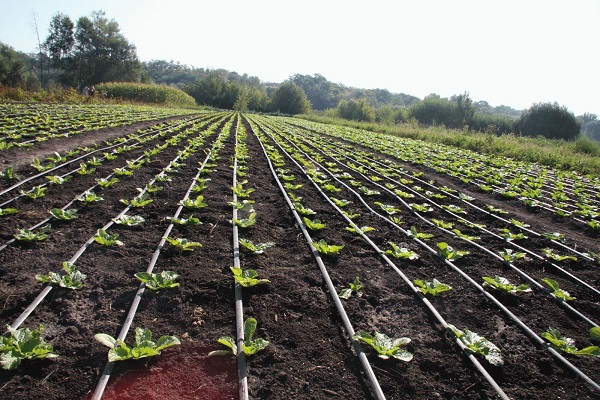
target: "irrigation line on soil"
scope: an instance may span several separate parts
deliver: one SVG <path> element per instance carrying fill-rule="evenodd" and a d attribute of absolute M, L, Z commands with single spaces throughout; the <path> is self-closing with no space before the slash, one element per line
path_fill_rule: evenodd
<path fill-rule="evenodd" d="M 146 286 L 142 281 L 136 293 L 122 327 L 116 340 L 124 341 L 133 321 Z M 114 368 L 114 362 L 109 361 L 105 366 L 92 396 L 91 400 L 100 400 L 102 397 Z M 147 273 L 151 274 L 157 262 L 163 247 L 168 237 L 174 226 L 172 221 L 166 229 L 153 254 L 146 270 Z M 200 175 L 211 156 L 214 148 L 220 142 L 218 137 L 209 151 L 205 159 L 199 168 L 183 198 L 183 201 L 187 200 L 195 184 L 196 180 Z M 172 218 L 178 218 L 184 206 L 180 204 Z"/>
<path fill-rule="evenodd" d="M 259 136 L 253 132 L 257 137 L 269 166 L 272 174 L 293 215 L 301 230 L 318 265 L 324 280 L 325 280 L 328 290 L 342 321 L 346 331 L 350 338 L 354 349 L 360 362 L 367 379 L 371 385 L 371 388 L 376 399 L 381 400 L 385 400 L 385 396 L 383 392 L 368 360 L 358 340 L 353 339 L 355 332 L 347 315 L 341 301 L 337 295 L 337 291 L 317 250 L 312 244 L 312 240 L 302 220 L 296 211 L 280 180 L 276 173 L 269 157 Z"/>
<path fill-rule="evenodd" d="M 540 337 L 519 318 L 509 310 L 489 292 L 450 261 L 441 257 L 435 250 L 418 239 L 417 242 L 441 259 L 446 264 L 465 279 L 480 292 L 522 329 L 528 336 L 539 344 L 543 348 L 551 353 L 556 359 L 560 361 L 572 372 L 582 379 L 598 392 L 600 392 L 600 385 L 593 380 L 566 359 L 563 355 L 559 353 Z M 361 196 L 348 187 L 345 183 L 341 182 L 350 190 L 351 190 L 360 198 Z M 309 157 L 315 164 L 320 165 L 313 160 Z M 407 235 L 409 233 L 400 228 Z M 328 171 L 331 176 L 334 175 Z"/>
<path fill-rule="evenodd" d="M 35 309 L 43 300 L 52 289 L 54 285 L 48 284 L 33 301 L 11 325 L 12 329 L 17 329 L 23 322 Z M 87 240 L 67 262 L 75 263 L 79 258 L 89 247 L 94 241 L 94 236 L 93 236 Z M 114 218 L 117 219 L 125 215 L 132 206 L 130 203 Z M 148 185 L 152 185 L 156 180 L 154 177 L 143 189 L 138 196 L 141 196 L 146 193 Z M 110 228 L 115 222 L 111 219 L 108 223 L 104 225 L 101 229 L 106 230 Z M 176 162 L 181 156 L 179 153 L 171 162 Z M 163 170 L 163 171 L 170 167 L 170 162 Z M 10 333 L 8 330 L 4 332 L 4 336 Z"/>
<path fill-rule="evenodd" d="M 347 217 L 341 209 L 327 196 L 313 179 L 305 173 L 305 177 L 313 184 L 322 197 L 326 199 L 329 203 L 360 235 L 382 258 L 400 277 L 421 300 L 442 326 L 454 337 L 457 344 L 478 371 L 492 387 L 499 397 L 505 400 L 509 400 L 508 396 L 491 376 L 474 355 L 456 336 L 448 326 L 448 324 L 438 311 L 410 280 L 384 253 L 351 219 Z M 355 191 L 336 178 L 333 178 L 343 184 L 356 195 L 372 214 L 383 217 L 366 204 Z M 298 163 L 292 156 L 280 147 L 281 150 L 303 171 L 304 171 Z M 409 233 L 405 231 L 394 223 L 389 221 L 401 230 L 404 234 L 409 235 Z M 311 159 L 317 165 L 322 166 L 317 162 Z M 275 144 L 278 141 L 274 140 Z"/>
<path fill-rule="evenodd" d="M 600 291 L 590 284 L 584 281 L 563 268 L 528 249 L 511 242 L 511 245 L 540 260 L 547 262 L 553 267 L 576 282 L 600 295 Z M 450 211 L 445 209 L 435 202 L 408 186 L 387 176 L 355 159 L 351 159 L 353 161 L 368 169 L 373 173 L 386 179 L 406 189 L 435 206 L 439 209 L 459 219 L 463 219 L 470 222 L 464 218 L 457 215 Z M 546 289 L 530 277 L 512 265 L 509 266 L 518 272 L 521 276 L 527 276 L 527 279 L 535 283 L 538 288 L 541 288 L 555 300 L 564 307 L 573 312 L 578 316 L 583 318 L 587 322 L 592 324 L 593 322 L 569 305 L 561 301 L 554 296 Z M 372 182 L 366 175 L 358 171 L 355 171 L 368 181 L 384 190 L 401 202 L 418 217 L 430 225 L 434 225 L 428 220 L 422 217 L 408 206 L 406 202 L 386 187 L 376 182 Z M 510 225 L 511 222 L 486 211 L 468 202 L 468 204 L 487 215 L 501 220 Z M 496 258 L 500 258 L 498 255 L 465 238 L 460 238 L 467 241 L 492 255 Z M 484 228 L 479 229 L 497 239 L 504 241 L 502 237 Z M 429 183 L 415 177 L 410 177 L 434 188 L 438 189 Z M 330 149 L 345 158 L 350 159 L 349 156 L 342 154 L 335 149 Z M 451 196 L 466 202 L 466 200 L 448 193 Z M 454 232 L 444 231 L 458 237 Z M 533 231 L 529 231 L 540 237 L 541 235 Z M 402 171 L 398 171 L 406 176 L 410 176 Z M 376 160 L 370 159 L 373 161 L 383 165 Z M 569 248 L 572 251 L 579 253 Z M 591 258 L 587 255 L 586 258 Z M 320 151 L 325 154 L 321 149 Z"/>
<path fill-rule="evenodd" d="M 244 330 L 244 316 L 243 311 L 242 288 L 240 284 L 234 278 L 235 306 L 236 333 L 237 343 L 237 352 L 236 357 L 238 372 L 238 391 L 240 400 L 248 400 L 248 385 L 246 357 L 242 347 L 245 339 Z M 240 253 L 239 244 L 238 227 L 233 221 L 232 234 L 233 262 L 234 268 L 240 268 Z M 238 113 L 236 121 L 233 171 L 232 178 L 233 188 L 237 188 L 237 172 L 238 162 L 237 155 L 238 141 L 238 131 L 240 118 Z M 236 220 L 238 216 L 235 204 L 237 204 L 237 193 L 233 191 L 232 221 Z"/>

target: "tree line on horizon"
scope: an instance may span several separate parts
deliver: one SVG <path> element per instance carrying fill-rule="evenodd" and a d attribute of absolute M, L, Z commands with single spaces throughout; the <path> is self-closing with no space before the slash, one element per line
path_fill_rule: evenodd
<path fill-rule="evenodd" d="M 351 120 L 391 125 L 409 122 L 417 122 L 424 125 L 441 125 L 453 129 L 468 129 L 496 134 L 516 133 L 528 136 L 542 136 L 551 138 L 574 139 L 581 133 L 600 141 L 600 122 L 597 115 L 588 113 L 576 117 L 563 106 L 553 103 L 537 103 L 527 110 L 517 110 L 507 106 L 493 107 L 484 101 L 473 101 L 467 92 L 446 98 L 433 93 L 423 99 L 403 93 L 393 93 L 386 89 L 363 89 L 350 87 L 329 81 L 320 74 L 310 75 L 295 74 L 283 83 L 263 82 L 257 77 L 221 69 L 196 68 L 172 61 L 160 60 L 140 62 L 137 56 L 136 47 L 121 34 L 119 24 L 114 20 L 109 20 L 102 11 L 95 11 L 89 16 L 82 16 L 75 23 L 66 15 L 57 12 L 51 20 L 45 40 L 39 43 L 39 52 L 35 54 L 20 53 L 0 42 L 0 85 L 22 87 L 32 90 L 57 86 L 80 87 L 105 82 L 136 82 L 161 84 L 178 88 L 192 96 L 198 104 L 224 109 L 291 114 L 314 113 Z"/>

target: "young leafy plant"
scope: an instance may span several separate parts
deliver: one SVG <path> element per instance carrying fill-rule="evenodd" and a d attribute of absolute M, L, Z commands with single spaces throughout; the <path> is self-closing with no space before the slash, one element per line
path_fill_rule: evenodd
<path fill-rule="evenodd" d="M 339 298 L 345 299 L 349 299 L 353 292 L 354 293 L 355 293 L 357 297 L 362 297 L 363 293 L 361 290 L 362 289 L 362 285 L 358 276 L 356 276 L 353 282 L 349 283 L 349 287 L 342 289 L 338 295 Z"/>
<path fill-rule="evenodd" d="M 309 229 L 314 231 L 319 230 L 325 228 L 326 224 L 322 223 L 319 219 L 311 220 L 307 217 L 303 217 L 303 221 L 306 227 Z"/>
<path fill-rule="evenodd" d="M 426 295 L 430 294 L 436 296 L 444 292 L 448 291 L 452 289 L 452 287 L 448 285 L 441 282 L 434 278 L 431 282 L 417 279 L 413 280 L 413 282 L 417 287 L 422 294 Z"/>
<path fill-rule="evenodd" d="M 47 275 L 38 274 L 34 277 L 40 282 L 53 284 L 64 288 L 73 289 L 81 289 L 83 286 L 83 282 L 87 276 L 78 270 L 77 270 L 74 264 L 75 263 L 67 262 L 62 263 L 65 273 L 63 274 L 51 272 Z"/>
<path fill-rule="evenodd" d="M 505 277 L 495 276 L 494 278 L 483 276 L 482 278 L 484 281 L 483 286 L 491 287 L 497 290 L 505 293 L 514 294 L 531 292 L 532 291 L 527 284 L 516 285 L 511 283 Z"/>
<path fill-rule="evenodd" d="M 390 205 L 387 205 L 380 202 L 375 202 L 374 204 L 378 206 L 389 215 L 393 215 L 397 213 L 401 213 L 403 211 L 402 210 Z"/>
<path fill-rule="evenodd" d="M 34 232 L 33 230 L 22 228 L 18 230 L 14 237 L 18 241 L 30 242 L 41 241 L 46 239 L 50 236 L 46 233 L 50 230 L 50 225 L 43 226 L 38 232 Z"/>
<path fill-rule="evenodd" d="M 437 226 L 444 229 L 451 229 L 454 227 L 454 223 L 450 222 L 446 222 L 442 220 L 436 219 L 431 219 L 432 222 Z"/>
<path fill-rule="evenodd" d="M 497 366 L 501 366 L 504 364 L 500 349 L 491 342 L 482 336 L 465 328 L 464 331 L 460 330 L 450 323 L 448 327 L 455 335 L 466 347 L 471 352 L 484 358 L 492 365 Z"/>
<path fill-rule="evenodd" d="M 549 248 L 543 248 L 545 249 L 541 249 L 541 250 L 546 256 L 547 257 L 555 261 L 561 262 L 564 261 L 577 261 L 577 257 L 568 255 L 563 256 L 555 253 Z"/>
<path fill-rule="evenodd" d="M 120 217 L 116 218 L 113 219 L 114 222 L 119 225 L 132 226 L 136 226 L 141 224 L 146 221 L 145 220 L 142 216 L 134 215 L 130 216 L 130 215 L 125 214 Z"/>
<path fill-rule="evenodd" d="M 568 354 L 579 355 L 588 355 L 593 356 L 600 357 L 600 347 L 596 346 L 589 346 L 581 349 L 577 349 L 575 345 L 575 341 L 573 339 L 563 336 L 556 328 L 549 327 L 548 330 L 542 333 L 541 336 L 549 342 L 551 347 L 557 350 Z"/>
<path fill-rule="evenodd" d="M 548 285 L 552 291 L 552 294 L 557 298 L 562 301 L 568 301 L 575 300 L 575 297 L 570 296 L 568 292 L 561 289 L 560 288 L 558 283 L 554 280 L 550 278 L 543 278 L 542 281 Z"/>
<path fill-rule="evenodd" d="M 78 218 L 77 213 L 78 209 L 73 209 L 65 210 L 58 208 L 54 208 L 50 210 L 50 214 L 57 219 L 63 221 L 67 221 Z"/>
<path fill-rule="evenodd" d="M 513 262 L 526 256 L 526 254 L 521 252 L 515 252 L 514 253 L 512 249 L 506 249 L 503 251 L 499 252 L 499 253 L 505 261 L 509 262 Z"/>
<path fill-rule="evenodd" d="M 243 270 L 240 268 L 234 267 L 230 267 L 233 274 L 234 278 L 241 286 L 246 287 L 252 287 L 262 283 L 270 283 L 269 279 L 262 279 L 258 278 L 258 274 L 255 270 L 251 269 Z"/>
<path fill-rule="evenodd" d="M 241 228 L 247 228 L 255 224 L 256 220 L 256 212 L 251 212 L 247 218 L 238 219 L 233 217 L 232 221 L 235 225 Z"/>
<path fill-rule="evenodd" d="M 124 342 L 107 334 L 101 333 L 95 335 L 95 339 L 109 348 L 108 357 L 109 362 L 123 361 L 123 360 L 144 358 L 159 355 L 163 349 L 180 344 L 179 339 L 173 336 L 161 336 L 156 343 L 151 340 L 152 332 L 147 328 L 141 328 L 137 327 L 135 331 L 135 339 L 132 347 L 127 346 Z"/>
<path fill-rule="evenodd" d="M 0 366 L 6 370 L 13 370 L 17 368 L 23 359 L 50 358 L 59 357 L 53 351 L 53 346 L 45 341 L 42 336 L 44 326 L 40 324 L 37 330 L 31 330 L 28 328 L 13 329 L 10 325 L 6 325 L 11 336 L 0 336 Z"/>
<path fill-rule="evenodd" d="M 109 179 L 105 178 L 100 178 L 96 179 L 96 184 L 102 188 L 107 188 L 113 185 L 118 182 L 119 182 L 119 179 L 115 177 L 113 177 Z"/>
<path fill-rule="evenodd" d="M 18 178 L 16 174 L 14 173 L 13 166 L 9 166 L 2 171 L 0 171 L 0 179 L 11 180 L 16 179 Z"/>
<path fill-rule="evenodd" d="M 153 202 L 153 199 L 150 199 L 147 193 L 143 193 L 135 197 L 130 201 L 125 199 L 121 199 L 120 202 L 126 205 L 130 205 L 131 207 L 138 208 L 142 208 L 149 204 Z"/>
<path fill-rule="evenodd" d="M 202 244 L 198 242 L 190 241 L 188 239 L 184 238 L 166 238 L 166 241 L 176 248 L 181 251 L 192 251 L 194 248 L 199 247 L 197 248 L 202 247 Z"/>
<path fill-rule="evenodd" d="M 232 191 L 236 194 L 239 199 L 245 199 L 249 197 L 255 190 L 254 188 L 243 189 L 243 185 L 244 182 L 238 182 L 235 187 L 231 187 Z"/>
<path fill-rule="evenodd" d="M 330 245 L 323 239 L 322 239 L 317 242 L 312 242 L 313 245 L 319 253 L 329 256 L 338 255 L 340 251 L 344 248 L 344 245 Z"/>
<path fill-rule="evenodd" d="M 250 251 L 254 254 L 261 254 L 267 249 L 274 246 L 276 242 L 271 242 L 259 243 L 255 244 L 251 241 L 246 239 L 240 238 L 239 240 L 239 244 L 243 247 Z"/>
<path fill-rule="evenodd" d="M 117 234 L 109 234 L 103 229 L 99 229 L 94 237 L 94 241 L 99 244 L 103 246 L 108 246 L 106 247 L 113 245 L 121 246 L 124 244 L 122 241 L 118 240 L 117 239 L 119 235 Z"/>
<path fill-rule="evenodd" d="M 53 175 L 55 176 L 46 176 L 46 177 L 50 182 L 54 184 L 61 185 L 70 179 L 71 179 L 71 176 L 62 177 L 58 175 Z"/>
<path fill-rule="evenodd" d="M 173 271 L 163 271 L 159 273 L 154 273 L 140 272 L 133 274 L 137 279 L 144 283 L 147 288 L 155 291 L 163 289 L 168 289 L 177 287 L 181 284 L 174 282 L 180 276 Z"/>
<path fill-rule="evenodd" d="M 352 233 L 358 234 L 362 234 L 376 230 L 375 229 L 375 228 L 368 226 L 359 227 L 355 228 L 353 226 L 349 226 L 344 229 Z"/>
<path fill-rule="evenodd" d="M 334 203 L 336 206 L 341 208 L 346 206 L 346 205 L 350 204 L 350 202 L 349 200 L 334 198 L 336 197 L 329 197 Z"/>
<path fill-rule="evenodd" d="M 421 232 L 418 232 L 415 226 L 411 226 L 410 236 L 411 236 L 416 239 L 424 240 L 428 240 L 432 238 L 435 235 Z"/>
<path fill-rule="evenodd" d="M 44 197 L 46 193 L 47 187 L 40 185 L 36 186 L 35 186 L 29 191 L 25 191 L 21 190 L 21 194 L 25 195 L 26 196 L 30 199 L 36 199 L 42 197 Z"/>
<path fill-rule="evenodd" d="M 0 208 L 0 216 L 3 216 L 10 215 L 18 213 L 18 211 L 16 208 L 12 208 L 8 207 L 10 208 Z"/>
<path fill-rule="evenodd" d="M 168 217 L 166 218 L 172 222 L 172 223 L 185 226 L 194 226 L 202 223 L 198 218 L 191 215 L 191 216 L 187 218 L 182 218 Z"/>
<path fill-rule="evenodd" d="M 392 357 L 399 360 L 407 362 L 412 360 L 414 355 L 401 347 L 409 343 L 412 339 L 405 337 L 393 339 L 382 333 L 376 332 L 372 335 L 363 331 L 358 331 L 353 337 L 354 340 L 359 340 L 369 345 L 378 353 L 378 357 L 385 359 Z"/>
<path fill-rule="evenodd" d="M 262 350 L 270 343 L 263 338 L 252 339 L 256 330 L 257 322 L 255 318 L 248 318 L 244 323 L 244 340 L 242 343 L 242 352 L 247 356 L 253 355 Z M 224 336 L 218 339 L 218 342 L 229 348 L 229 350 L 218 350 L 210 352 L 209 355 L 230 355 L 237 356 L 238 351 L 235 338 Z"/>
<path fill-rule="evenodd" d="M 480 238 L 481 237 L 475 236 L 471 236 L 467 234 L 463 234 L 459 229 L 454 229 L 451 231 L 459 237 L 470 241 L 479 240 Z"/>
<path fill-rule="evenodd" d="M 306 216 L 310 215 L 314 215 L 317 213 L 316 212 L 309 208 L 304 207 L 301 203 L 297 202 L 294 205 L 295 208 L 297 212 L 301 215 Z"/>
<path fill-rule="evenodd" d="M 520 240 L 527 239 L 527 235 L 526 237 L 523 233 L 518 233 L 516 234 L 512 233 L 509 229 L 505 228 L 501 228 L 502 229 L 499 229 L 500 233 L 500 237 L 501 236 L 508 242 L 515 240 Z"/>
<path fill-rule="evenodd" d="M 204 196 L 202 195 L 198 195 L 194 201 L 190 198 L 180 201 L 180 203 L 179 204 L 187 208 L 194 209 L 200 209 L 206 207 L 207 207 L 207 203 L 204 202 Z"/>
<path fill-rule="evenodd" d="M 392 242 L 388 242 L 388 245 L 393 248 L 385 251 L 384 254 L 392 256 L 397 259 L 410 260 L 415 260 L 419 258 L 418 254 L 411 250 L 407 248 L 403 247 L 402 248 Z"/>
<path fill-rule="evenodd" d="M 445 259 L 449 261 L 454 261 L 464 256 L 469 254 L 469 252 L 467 251 L 463 251 L 455 250 L 445 242 L 442 242 L 437 244 L 437 246 L 439 250 L 439 254 Z"/>
<path fill-rule="evenodd" d="M 104 200 L 104 199 L 96 194 L 92 191 L 91 190 L 87 190 L 81 195 L 77 198 L 80 201 L 82 201 L 86 203 L 98 202 Z"/>

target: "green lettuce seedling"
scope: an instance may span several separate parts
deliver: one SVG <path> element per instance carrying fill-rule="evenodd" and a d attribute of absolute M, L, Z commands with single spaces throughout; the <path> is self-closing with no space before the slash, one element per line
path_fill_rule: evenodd
<path fill-rule="evenodd" d="M 132 226 L 136 226 L 141 224 L 146 221 L 145 220 L 142 216 L 134 215 L 129 215 L 125 214 L 120 217 L 112 219 L 115 223 L 119 225 Z"/>
<path fill-rule="evenodd" d="M 18 213 L 18 210 L 15 208 L 0 208 L 0 216 L 3 216 L 10 215 Z"/>
<path fill-rule="evenodd" d="M 329 197 L 334 203 L 336 206 L 341 208 L 346 206 L 346 205 L 350 204 L 350 202 L 349 200 L 334 198 L 336 197 Z"/>
<path fill-rule="evenodd" d="M 560 288 L 558 283 L 554 280 L 550 278 L 543 278 L 542 281 L 548 285 L 551 289 L 554 296 L 560 300 L 564 301 L 568 301 L 575 300 L 575 297 L 571 297 L 569 293 L 568 292 L 561 289 Z"/>
<path fill-rule="evenodd" d="M 114 235 L 109 234 L 103 229 L 99 229 L 94 237 L 94 241 L 99 244 L 103 246 L 109 246 L 114 245 L 121 246 L 124 244 L 122 241 L 118 240 L 117 239 L 119 235 L 117 234 L 112 234 Z"/>
<path fill-rule="evenodd" d="M 255 224 L 256 220 L 256 212 L 251 212 L 247 218 L 240 219 L 234 218 L 232 219 L 232 223 L 241 228 L 247 228 Z"/>
<path fill-rule="evenodd" d="M 541 250 L 546 256 L 547 257 L 555 261 L 561 262 L 564 261 L 577 261 L 577 257 L 568 255 L 563 256 L 555 253 L 549 248 L 545 248 Z"/>
<path fill-rule="evenodd" d="M 46 275 L 39 274 L 34 277 L 40 282 L 53 284 L 64 288 L 73 289 L 81 289 L 83 286 L 83 282 L 87 276 L 79 271 L 72 262 L 63 262 L 62 265 L 65 272 L 64 274 L 54 272 L 50 272 Z"/>
<path fill-rule="evenodd" d="M 445 242 L 442 242 L 437 244 L 437 246 L 439 250 L 439 254 L 445 259 L 450 261 L 454 261 L 464 256 L 469 254 L 469 252 L 467 251 L 463 251 L 455 250 Z"/>
<path fill-rule="evenodd" d="M 509 249 L 505 249 L 504 251 L 500 252 L 499 253 L 505 261 L 509 262 L 513 262 L 526 256 L 526 254 L 521 252 L 513 252 L 513 250 Z"/>
<path fill-rule="evenodd" d="M 551 347 L 559 351 L 570 354 L 577 355 L 588 355 L 593 356 L 600 357 L 600 348 L 597 346 L 589 346 L 581 349 L 577 349 L 575 345 L 575 341 L 573 339 L 563 336 L 556 328 L 549 327 L 547 331 L 542 333 L 541 336 L 549 342 Z"/>
<path fill-rule="evenodd" d="M 36 199 L 42 197 L 44 197 L 46 193 L 47 187 L 46 187 L 39 185 L 38 186 L 34 186 L 30 191 L 25 191 L 21 190 L 20 193 L 26 196 L 31 199 Z"/>
<path fill-rule="evenodd" d="M 392 256 L 397 259 L 402 259 L 415 260 L 419 258 L 418 254 L 411 250 L 407 248 L 403 247 L 402 248 L 392 242 L 388 242 L 388 245 L 393 248 L 385 251 L 384 254 Z"/>
<path fill-rule="evenodd" d="M 50 230 L 50 225 L 43 226 L 38 232 L 34 232 L 33 230 L 22 228 L 18 230 L 14 237 L 16 240 L 21 241 L 28 242 L 41 241 L 47 239 L 49 236 L 47 232 Z"/>
<path fill-rule="evenodd" d="M 349 226 L 344 229 L 352 233 L 359 234 L 363 234 L 368 232 L 375 231 L 375 228 L 368 226 L 359 227 L 355 228 L 353 226 Z"/>
<path fill-rule="evenodd" d="M 306 217 L 303 217 L 303 221 L 306 227 L 309 229 L 314 231 L 324 229 L 326 225 L 327 224 L 322 223 L 319 219 L 312 220 Z"/>
<path fill-rule="evenodd" d="M 45 342 L 42 336 L 44 326 L 40 324 L 37 330 L 31 330 L 28 328 L 13 329 L 9 324 L 7 328 L 10 333 L 9 337 L 0 336 L 0 365 L 4 369 L 9 370 L 13 370 L 17 368 L 23 359 L 48 358 L 59 357 L 52 352 L 54 347 L 50 344 Z"/>
<path fill-rule="evenodd" d="M 592 329 L 591 327 L 589 333 L 590 331 L 591 338 L 593 341 L 600 342 L 600 327 L 593 327 Z"/>
<path fill-rule="evenodd" d="M 234 267 L 230 267 L 235 279 L 241 286 L 246 287 L 252 287 L 262 283 L 270 283 L 269 279 L 259 279 L 256 271 L 251 269 L 243 270 L 240 268 Z"/>
<path fill-rule="evenodd" d="M 342 289 L 338 295 L 339 298 L 345 299 L 349 299 L 353 292 L 354 293 L 355 293 L 357 297 L 362 297 L 363 293 L 361 290 L 362 289 L 362 285 L 358 276 L 356 276 L 353 282 L 349 283 L 349 287 Z"/>
<path fill-rule="evenodd" d="M 252 200 L 245 199 L 245 200 L 233 202 L 233 201 L 228 202 L 228 205 L 235 207 L 237 210 L 241 210 L 248 211 L 252 210 L 252 206 L 250 206 L 256 202 Z"/>
<path fill-rule="evenodd" d="M 380 202 L 375 202 L 374 204 L 378 206 L 389 215 L 391 215 L 402 212 L 402 210 L 390 205 L 387 205 Z"/>
<path fill-rule="evenodd" d="M 59 208 L 54 208 L 50 210 L 50 214 L 56 218 L 56 219 L 64 221 L 67 221 L 78 218 L 77 213 L 77 209 L 64 210 Z"/>
<path fill-rule="evenodd" d="M 305 208 L 301 203 L 297 202 L 294 205 L 295 208 L 297 212 L 301 215 L 305 216 L 312 215 L 316 214 L 316 212 L 309 208 Z"/>
<path fill-rule="evenodd" d="M 81 195 L 77 198 L 77 200 L 82 201 L 86 203 L 98 202 L 104 200 L 104 199 L 96 194 L 92 191 L 91 190 L 87 190 Z"/>
<path fill-rule="evenodd" d="M 495 276 L 494 278 L 483 276 L 482 278 L 484 281 L 483 286 L 490 287 L 502 292 L 512 294 L 525 293 L 533 291 L 525 284 L 517 285 L 510 283 L 506 278 L 499 276 Z"/>
<path fill-rule="evenodd" d="M 405 337 L 393 339 L 382 333 L 375 332 L 373 336 L 366 332 L 362 331 L 358 331 L 353 337 L 354 340 L 359 340 L 369 345 L 378 353 L 378 357 L 385 359 L 392 357 L 399 360 L 407 362 L 412 360 L 414 355 L 401 347 L 409 343 L 412 339 Z"/>
<path fill-rule="evenodd" d="M 434 278 L 432 282 L 416 279 L 412 281 L 422 294 L 426 295 L 430 294 L 436 296 L 444 292 L 448 291 L 452 289 L 452 287 L 448 285 L 441 282 Z"/>
<path fill-rule="evenodd" d="M 319 240 L 321 241 L 315 242 L 313 241 L 312 243 L 319 253 L 330 256 L 333 255 L 338 255 L 340 251 L 344 248 L 344 245 L 330 245 L 326 243 L 324 239 Z"/>
<path fill-rule="evenodd" d="M 194 217 L 193 215 L 187 218 L 182 218 L 168 217 L 166 218 L 172 222 L 172 223 L 185 226 L 192 226 L 197 225 L 203 223 L 198 219 L 200 218 Z"/>
<path fill-rule="evenodd" d="M 246 239 L 240 238 L 239 240 L 239 244 L 243 247 L 250 251 L 254 254 L 261 254 L 267 249 L 274 246 L 276 242 L 271 242 L 259 243 L 255 244 L 251 241 Z"/>
<path fill-rule="evenodd" d="M 452 324 L 448 324 L 448 327 L 455 335 L 466 347 L 469 351 L 486 359 L 491 365 L 498 366 L 502 366 L 504 363 L 502 358 L 500 349 L 490 341 L 474 332 L 473 332 L 466 328 L 462 331 L 457 328 Z"/>
<path fill-rule="evenodd" d="M 108 361 L 112 362 L 149 357 L 159 355 L 163 349 L 180 344 L 179 339 L 173 336 L 161 336 L 156 343 L 151 340 L 152 332 L 146 328 L 136 328 L 135 334 L 135 338 L 133 347 L 129 347 L 122 341 L 104 333 L 96 334 L 95 339 L 106 346 L 110 348 L 108 355 Z"/>
<path fill-rule="evenodd" d="M 409 232 L 409 236 L 411 236 L 416 239 L 424 240 L 428 240 L 432 238 L 435 235 L 426 233 L 418 232 L 415 226 L 411 226 L 411 231 Z"/>
<path fill-rule="evenodd" d="M 242 350 L 245 355 L 249 356 L 255 354 L 259 351 L 263 350 L 270 343 L 264 339 L 260 338 L 252 340 L 256 329 L 257 321 L 253 318 L 248 318 L 244 323 L 244 340 L 242 344 Z M 209 355 L 230 355 L 237 356 L 238 351 L 235 338 L 223 336 L 218 339 L 218 342 L 229 348 L 229 350 L 218 350 L 210 352 Z"/>
<path fill-rule="evenodd" d="M 140 272 L 133 274 L 137 279 L 144 283 L 147 288 L 155 291 L 163 289 L 168 289 L 177 287 L 181 284 L 174 282 L 179 276 L 178 274 L 173 271 L 163 271 L 159 273 L 154 273 Z"/>
<path fill-rule="evenodd" d="M 50 182 L 54 184 L 61 185 L 70 179 L 71 179 L 71 176 L 62 177 L 57 175 L 53 175 L 55 176 L 46 176 L 46 177 Z"/>
<path fill-rule="evenodd" d="M 202 247 L 202 244 L 198 242 L 190 241 L 188 239 L 184 238 L 166 238 L 166 241 L 181 251 L 191 251 L 196 247 Z"/>
<path fill-rule="evenodd" d="M 204 196 L 202 195 L 198 195 L 195 200 L 188 198 L 184 200 L 180 201 L 180 203 L 179 204 L 187 208 L 194 209 L 198 209 L 202 208 L 207 207 L 207 203 L 204 202 Z"/>

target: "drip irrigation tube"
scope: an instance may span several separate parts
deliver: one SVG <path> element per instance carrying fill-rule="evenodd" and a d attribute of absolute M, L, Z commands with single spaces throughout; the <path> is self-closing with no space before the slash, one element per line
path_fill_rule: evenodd
<path fill-rule="evenodd" d="M 270 168 L 272 175 L 275 180 L 304 236 L 317 263 L 338 312 L 343 323 L 344 327 L 350 338 L 354 349 L 360 362 L 367 379 L 371 385 L 371 388 L 376 399 L 380 400 L 384 400 L 385 396 L 382 391 L 378 381 L 359 342 L 353 339 L 355 332 L 339 298 L 336 289 L 318 252 L 312 244 L 312 240 L 302 220 L 296 211 L 289 197 L 277 175 L 269 158 L 262 142 L 256 133 L 253 132 L 257 137 Z"/>
<path fill-rule="evenodd" d="M 142 282 L 137 290 L 133 301 L 117 338 L 117 340 L 124 341 L 132 323 L 145 289 L 146 284 Z M 114 368 L 114 362 L 109 361 L 105 366 L 91 398 L 91 400 L 100 400 L 102 397 Z M 146 270 L 147 274 L 152 272 L 157 262 L 163 247 L 168 237 L 174 226 L 172 221 L 166 229 L 153 254 Z M 199 168 L 183 198 L 183 202 L 188 199 L 197 179 L 200 175 L 206 164 L 210 158 L 215 147 L 219 142 L 217 138 L 213 147 L 208 153 L 205 159 Z M 183 205 L 179 205 L 172 218 L 178 218 L 183 208 Z"/>

